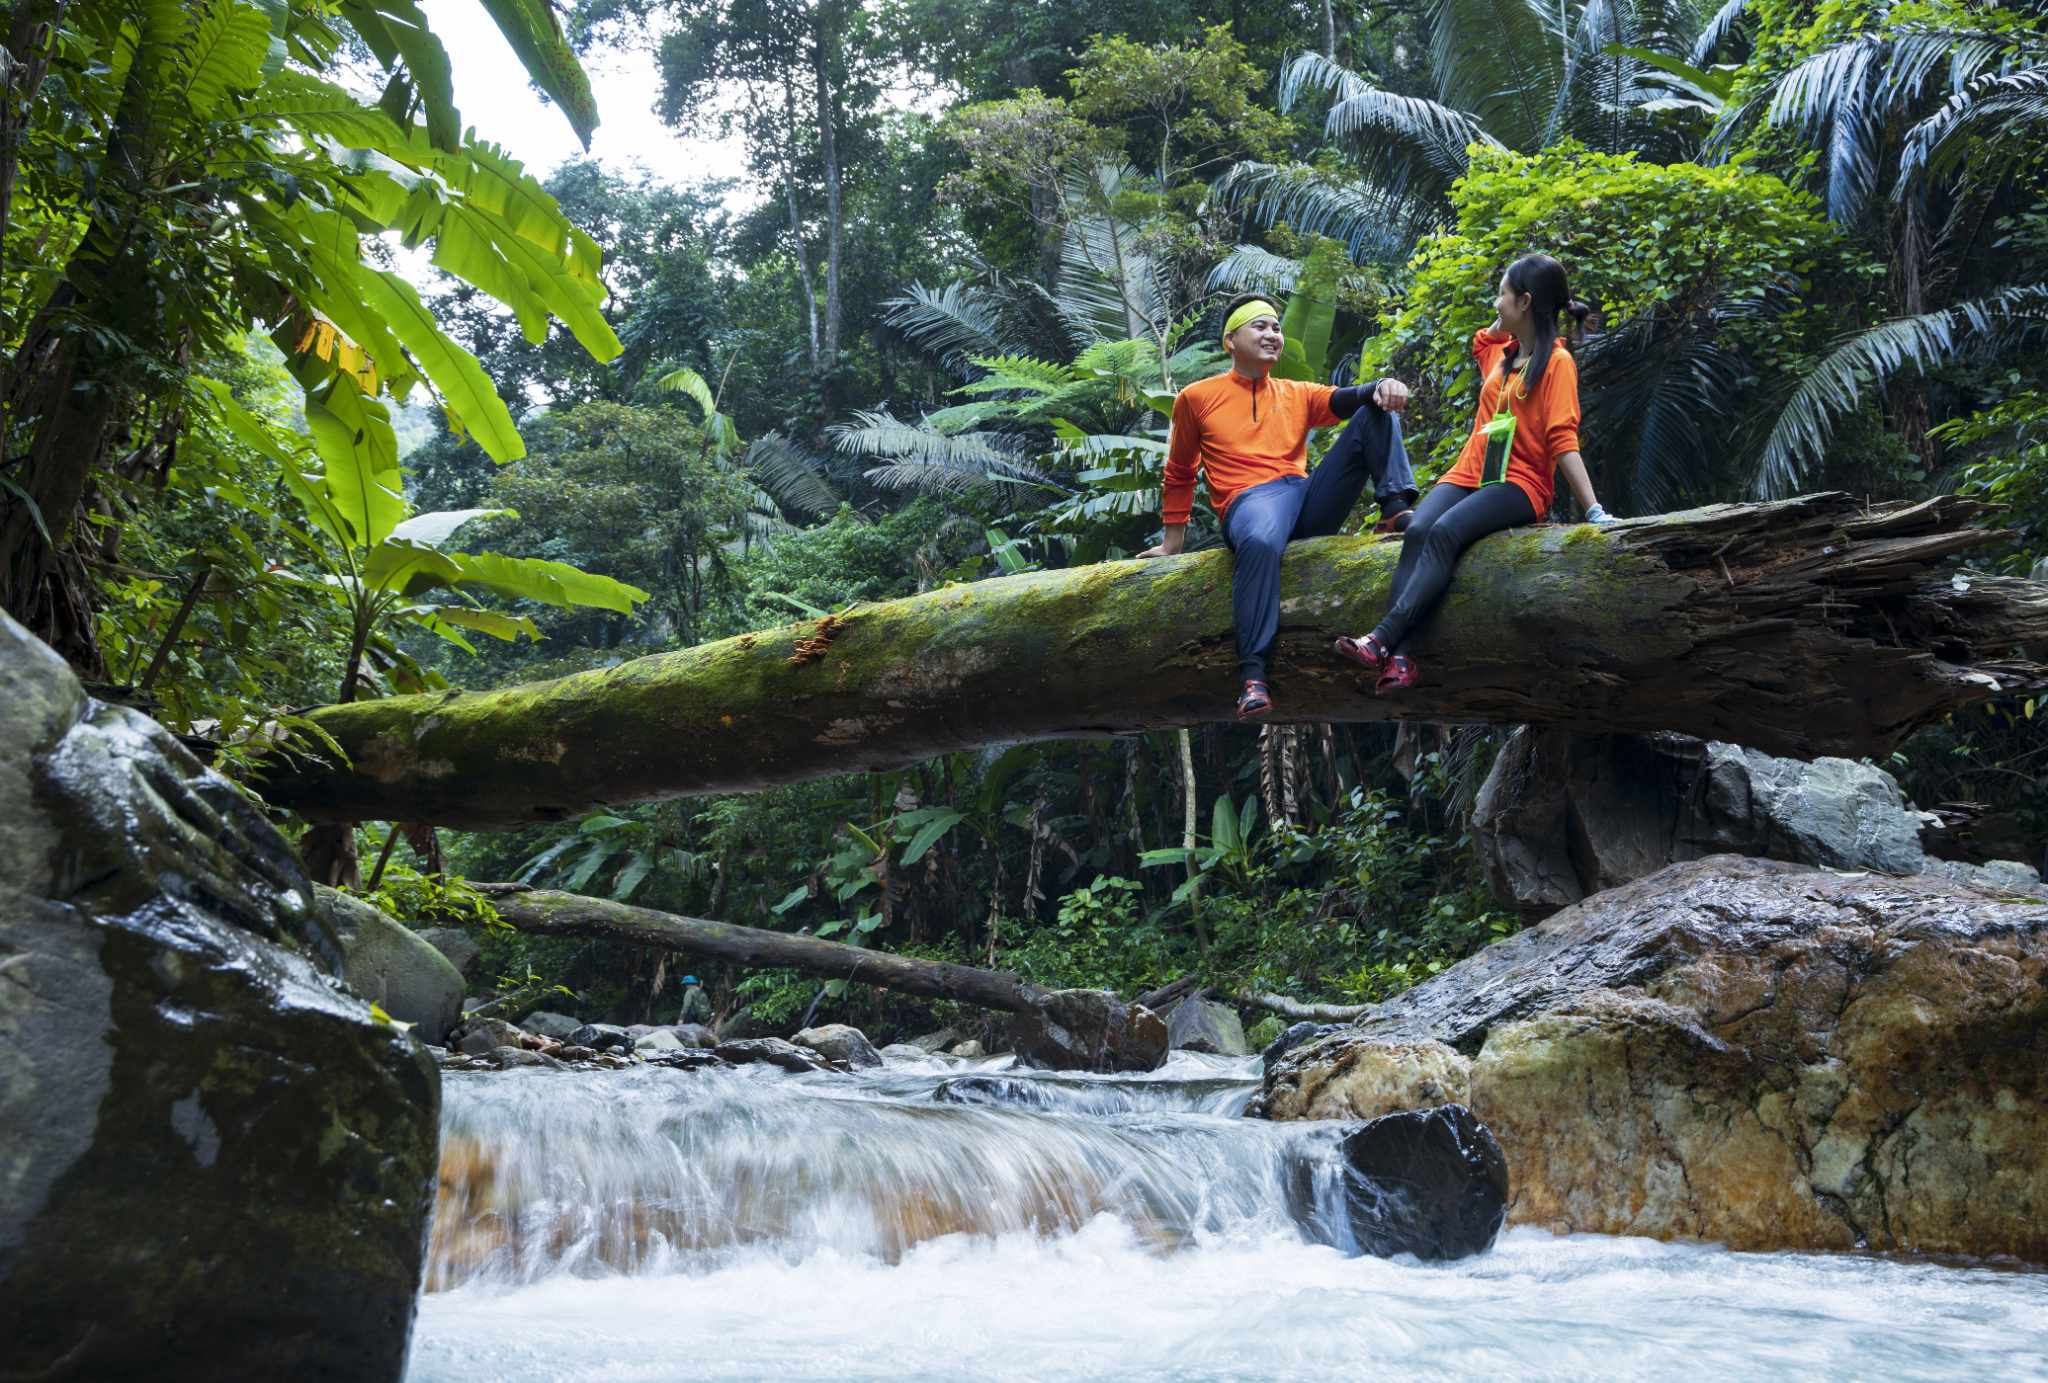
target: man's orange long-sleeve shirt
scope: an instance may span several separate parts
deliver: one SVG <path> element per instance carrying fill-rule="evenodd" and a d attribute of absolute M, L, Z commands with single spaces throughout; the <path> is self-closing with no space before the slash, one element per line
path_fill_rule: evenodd
<path fill-rule="evenodd" d="M 1308 431 L 1341 422 L 1331 408 L 1332 386 L 1282 379 L 1251 380 L 1232 370 L 1187 386 L 1177 395 L 1172 412 L 1169 447 L 1163 475 L 1162 520 L 1167 525 L 1186 523 L 1190 515 L 1197 471 L 1206 472 L 1212 504 L 1220 518 L 1238 493 L 1275 478 L 1304 475 Z"/>

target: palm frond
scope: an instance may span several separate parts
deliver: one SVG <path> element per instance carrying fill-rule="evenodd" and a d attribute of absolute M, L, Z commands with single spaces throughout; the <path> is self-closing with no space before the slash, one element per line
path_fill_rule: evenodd
<path fill-rule="evenodd" d="M 898 296 L 884 301 L 883 322 L 948 369 L 958 371 L 971 357 L 1000 354 L 1015 344 L 1007 340 L 999 311 L 988 292 L 965 282 L 954 282 L 936 291 L 914 281 Z"/>
<path fill-rule="evenodd" d="M 1688 60 L 1693 66 L 1706 67 L 1738 31 L 1741 21 L 1745 17 L 1750 0 L 1724 0 L 1719 9 L 1711 16 L 1693 39 L 1688 54 Z"/>
<path fill-rule="evenodd" d="M 882 410 L 855 410 L 852 421 L 832 425 L 826 432 L 837 451 L 846 456 L 887 458 L 955 468 L 982 468 L 1004 465 L 1013 458 L 1011 450 L 988 433 L 951 434 L 928 425 L 901 420 Z"/>
<path fill-rule="evenodd" d="M 1267 227 L 1283 222 L 1299 232 L 1325 235 L 1343 242 L 1353 262 L 1393 266 L 1404 262 L 1417 234 L 1442 216 L 1441 204 L 1430 205 L 1374 187 L 1334 180 L 1317 170 L 1297 165 L 1278 165 L 1248 161 L 1236 164 L 1210 191 L 1221 204 L 1249 216 L 1255 223 Z"/>
<path fill-rule="evenodd" d="M 1079 379 L 1070 366 L 1025 355 L 1000 355 L 971 358 L 972 365 L 986 372 L 983 376 L 953 390 L 955 395 L 974 396 L 1012 392 L 1048 394 Z"/>
<path fill-rule="evenodd" d="M 1052 296 L 1060 317 L 1081 341 L 1120 340 L 1165 329 L 1174 315 L 1165 267 L 1143 248 L 1139 228 L 1110 211 L 1079 216 L 1070 221 L 1061 240 L 1061 275 Z M 1102 165 L 1076 177 L 1085 184 L 1069 194 L 1079 204 L 1108 208 L 1122 195 L 1130 171 L 1111 165 Z"/>
<path fill-rule="evenodd" d="M 1212 269 L 1207 280 L 1208 290 L 1218 293 L 1235 293 L 1245 291 L 1271 291 L 1284 293 L 1290 291 L 1298 279 L 1302 267 L 1301 260 L 1273 253 L 1255 245 L 1239 244 Z"/>
<path fill-rule="evenodd" d="M 1902 370 L 1924 371 L 1977 350 L 1990 350 L 2010 343 L 2015 334 L 2033 334 L 2048 321 L 2048 283 L 2017 286 L 1941 311 L 1894 319 L 1841 340 L 1801 381 L 1777 419 L 1759 459 L 1755 487 L 1760 497 L 1777 498 L 1793 492 L 1808 468 L 1823 455 L 1837 419 L 1855 408 L 1869 388 L 1879 387 Z"/>
<path fill-rule="evenodd" d="M 777 431 L 770 431 L 749 445 L 745 466 L 758 485 L 784 509 L 810 517 L 824 517 L 837 511 L 842 498 L 826 480 L 816 459 L 804 449 Z"/>
<path fill-rule="evenodd" d="M 1631 507 L 1640 511 L 1664 510 L 1702 494 L 1715 466 L 1730 457 L 1730 414 L 1752 376 L 1743 358 L 1720 344 L 1730 319 L 1745 307 L 1722 305 L 1700 316 L 1680 318 L 1653 311 L 1595 338 L 1584 351 L 1586 420 L 1591 432 L 1611 445 L 1626 442 L 1626 488 Z"/>
<path fill-rule="evenodd" d="M 1554 34 L 1556 7 L 1547 0 L 1434 0 L 1430 16 L 1432 69 L 1437 85 L 1436 99 L 1445 106 L 1468 113 L 1509 147 L 1532 150 L 1540 145 L 1545 113 L 1553 106 L 1562 71 L 1561 35 Z"/>
<path fill-rule="evenodd" d="M 1973 156 L 1998 162 L 2038 156 L 2039 132 L 2048 129 L 2048 64 L 2011 71 L 1977 75 L 1907 133 L 1893 195 L 1901 200 L 1926 177 L 1951 170 L 1962 159 Z M 1982 132 L 1986 125 L 2003 127 L 2003 137 L 1993 139 Z"/>

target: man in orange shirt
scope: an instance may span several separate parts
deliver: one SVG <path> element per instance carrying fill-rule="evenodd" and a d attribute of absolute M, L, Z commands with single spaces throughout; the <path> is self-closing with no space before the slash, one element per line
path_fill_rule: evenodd
<path fill-rule="evenodd" d="M 1239 721 L 1263 716 L 1273 708 L 1265 668 L 1279 625 L 1279 569 L 1283 550 L 1290 540 L 1336 534 L 1370 479 L 1386 523 L 1396 530 L 1417 496 L 1397 417 L 1409 398 L 1407 387 L 1396 379 L 1346 388 L 1269 377 L 1284 345 L 1278 305 L 1263 295 L 1244 295 L 1226 306 L 1223 342 L 1231 357 L 1231 370 L 1185 387 L 1175 399 L 1163 480 L 1162 543 L 1139 554 L 1142 558 L 1172 555 L 1182 551 L 1197 471 L 1206 473 L 1211 498 L 1234 556 L 1233 607 L 1242 689 L 1236 711 Z M 1350 424 L 1311 478 L 1305 466 L 1307 432 L 1349 418 Z"/>

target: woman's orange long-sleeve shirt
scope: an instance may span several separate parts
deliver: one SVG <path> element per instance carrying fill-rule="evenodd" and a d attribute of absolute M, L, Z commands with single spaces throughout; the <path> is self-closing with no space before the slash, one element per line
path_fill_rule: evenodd
<path fill-rule="evenodd" d="M 1527 495 L 1537 516 L 1548 512 L 1555 489 L 1557 459 L 1579 449 L 1580 410 L 1576 361 L 1560 338 L 1534 391 L 1523 393 L 1523 376 L 1518 370 L 1503 378 L 1499 367 L 1502 357 L 1515 339 L 1511 333 L 1480 329 L 1473 338 L 1473 353 L 1481 371 L 1482 388 L 1472 433 L 1454 465 L 1439 478 L 1445 482 L 1476 489 L 1481 482 L 1486 440 L 1480 429 L 1499 412 L 1503 387 L 1512 387 L 1508 405 L 1517 420 L 1506 477 Z"/>
<path fill-rule="evenodd" d="M 1270 377 L 1256 382 L 1232 370 L 1189 385 L 1177 394 L 1172 412 L 1169 447 L 1163 475 L 1162 520 L 1167 526 L 1188 522 L 1198 469 L 1206 473 L 1213 507 L 1220 518 L 1236 495 L 1251 487 L 1284 476 L 1305 474 L 1307 432 L 1343 421 L 1331 410 L 1332 386 Z"/>

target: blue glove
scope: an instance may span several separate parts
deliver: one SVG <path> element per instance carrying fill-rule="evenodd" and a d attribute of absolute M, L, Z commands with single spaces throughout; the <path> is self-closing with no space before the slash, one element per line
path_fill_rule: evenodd
<path fill-rule="evenodd" d="M 1597 525 L 1605 525 L 1618 521 L 1607 512 L 1601 504 L 1595 503 L 1587 509 L 1585 516 L 1587 522 Z"/>

